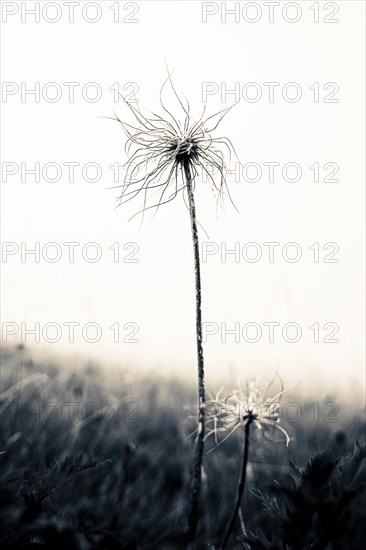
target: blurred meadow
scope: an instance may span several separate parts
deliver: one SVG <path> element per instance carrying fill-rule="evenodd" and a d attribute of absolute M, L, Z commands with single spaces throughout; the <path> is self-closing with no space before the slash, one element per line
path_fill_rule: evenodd
<path fill-rule="evenodd" d="M 97 364 L 34 360 L 28 348 L 4 346 L 2 352 L 1 375 L 0 518 L 0 548 L 17 548 L 122 549 L 165 549 L 186 548 L 187 502 L 193 441 L 190 435 L 195 427 L 195 389 L 175 378 L 143 377 L 133 374 L 127 368 L 113 371 Z M 363 547 L 366 503 L 364 458 L 366 454 L 364 412 L 350 401 L 338 407 L 335 397 L 316 404 L 309 399 L 300 401 L 295 388 L 287 393 L 280 412 L 281 424 L 291 437 L 288 447 L 280 433 L 259 429 L 252 429 L 247 480 L 240 519 L 228 548 L 315 549 L 354 549 Z M 204 457 L 203 487 L 196 548 L 218 549 L 232 509 L 240 467 L 241 429 Z M 214 440 L 207 439 L 206 452 L 214 446 Z M 207 388 L 214 394 L 218 388 Z"/>

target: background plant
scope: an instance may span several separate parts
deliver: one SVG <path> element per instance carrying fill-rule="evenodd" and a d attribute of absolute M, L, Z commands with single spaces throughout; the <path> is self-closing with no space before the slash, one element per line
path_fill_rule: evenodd
<path fill-rule="evenodd" d="M 280 420 L 279 411 L 282 398 L 285 392 L 282 381 L 276 372 L 268 383 L 260 383 L 260 377 L 253 381 L 246 381 L 244 389 L 235 390 L 225 397 L 220 398 L 223 387 L 209 403 L 211 412 L 210 418 L 212 425 L 206 437 L 214 436 L 215 445 L 207 452 L 212 452 L 225 441 L 242 426 L 243 432 L 242 460 L 235 499 L 235 504 L 222 541 L 221 548 L 225 549 L 233 532 L 236 523 L 239 516 L 243 527 L 244 523 L 241 510 L 241 504 L 246 482 L 250 440 L 250 430 L 252 425 L 261 431 L 265 426 L 279 431 L 284 435 L 287 446 L 291 440 L 285 429 L 279 425 Z M 272 392 L 275 381 L 279 381 L 280 387 L 278 391 Z M 218 440 L 218 434 L 224 434 L 223 439 Z"/>

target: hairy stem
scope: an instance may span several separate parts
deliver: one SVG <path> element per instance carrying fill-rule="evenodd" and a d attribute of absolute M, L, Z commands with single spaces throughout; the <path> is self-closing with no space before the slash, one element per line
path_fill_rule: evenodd
<path fill-rule="evenodd" d="M 183 166 L 185 175 L 189 209 L 190 214 L 193 245 L 195 270 L 196 319 L 196 335 L 197 349 L 198 371 L 198 405 L 197 434 L 194 453 L 189 515 L 188 519 L 189 537 L 190 542 L 194 541 L 198 517 L 198 509 L 200 496 L 201 482 L 201 475 L 204 447 L 205 423 L 205 396 L 204 363 L 202 340 L 201 294 L 200 258 L 196 214 L 191 172 L 189 162 L 185 160 Z"/>
<path fill-rule="evenodd" d="M 249 440 L 250 426 L 253 421 L 252 417 L 250 415 L 246 420 L 244 429 L 243 450 L 241 473 L 238 484 L 236 500 L 232 516 L 226 532 L 221 546 L 222 550 L 224 550 L 226 547 L 235 525 L 237 518 L 240 506 L 241 501 L 244 491 L 246 479 L 246 475 L 248 459 L 249 449 Z"/>

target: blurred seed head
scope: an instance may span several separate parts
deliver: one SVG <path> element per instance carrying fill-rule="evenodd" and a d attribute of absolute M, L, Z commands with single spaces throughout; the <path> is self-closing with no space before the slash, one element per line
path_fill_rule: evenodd
<path fill-rule="evenodd" d="M 239 427 L 245 425 L 249 420 L 258 429 L 268 428 L 281 433 L 281 439 L 285 440 L 287 447 L 290 441 L 290 437 L 286 430 L 280 425 L 280 420 L 279 411 L 282 397 L 287 390 L 284 389 L 282 380 L 276 371 L 272 379 L 267 384 L 261 384 L 259 378 L 255 380 L 247 380 L 242 388 L 236 389 L 226 396 L 221 397 L 223 389 L 222 387 L 217 394 L 206 402 L 207 416 L 206 424 L 208 429 L 205 438 L 213 437 L 215 445 L 207 452 L 209 453 L 213 451 L 231 436 Z M 276 380 L 279 384 L 277 391 L 273 391 Z"/>

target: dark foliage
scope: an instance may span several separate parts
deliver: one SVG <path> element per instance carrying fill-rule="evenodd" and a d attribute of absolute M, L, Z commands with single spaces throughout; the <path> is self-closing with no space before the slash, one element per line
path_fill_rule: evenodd
<path fill-rule="evenodd" d="M 290 478 L 287 483 L 275 481 L 267 490 L 253 489 L 253 493 L 259 500 L 267 518 L 261 533 L 245 537 L 249 548 L 270 548 L 303 550 L 362 548 L 365 534 L 357 526 L 361 526 L 366 507 L 365 489 L 366 483 L 366 471 L 361 462 L 366 456 L 366 446 L 361 447 L 357 440 L 353 452 L 342 458 L 334 458 L 321 450 L 308 462 L 302 471 L 290 461 Z"/>
<path fill-rule="evenodd" d="M 16 353 L 4 350 L 2 364 L 0 463 L 0 547 L 6 549 L 56 549 L 79 550 L 110 549 L 172 550 L 186 547 L 190 463 L 194 442 L 187 436 L 196 421 L 185 407 L 195 401 L 194 393 L 177 382 L 157 381 L 136 381 L 132 390 L 129 380 L 122 372 L 118 383 L 94 366 L 78 367 L 77 374 L 64 371 L 55 365 L 43 365 L 27 359 L 24 351 Z M 365 526 L 365 447 L 354 440 L 363 438 L 364 423 L 358 418 L 345 419 L 340 425 L 299 423 L 291 427 L 295 438 L 288 450 L 282 442 L 270 441 L 259 431 L 253 430 L 246 491 L 243 498 L 244 534 L 239 522 L 228 548 L 295 550 L 356 550 L 363 547 Z M 202 499 L 198 529 L 198 549 L 217 549 L 232 511 L 240 465 L 241 437 L 234 437 L 205 457 Z M 93 407 L 84 409 L 90 402 L 98 405 L 98 415 Z M 323 451 L 313 448 L 320 440 Z"/>

